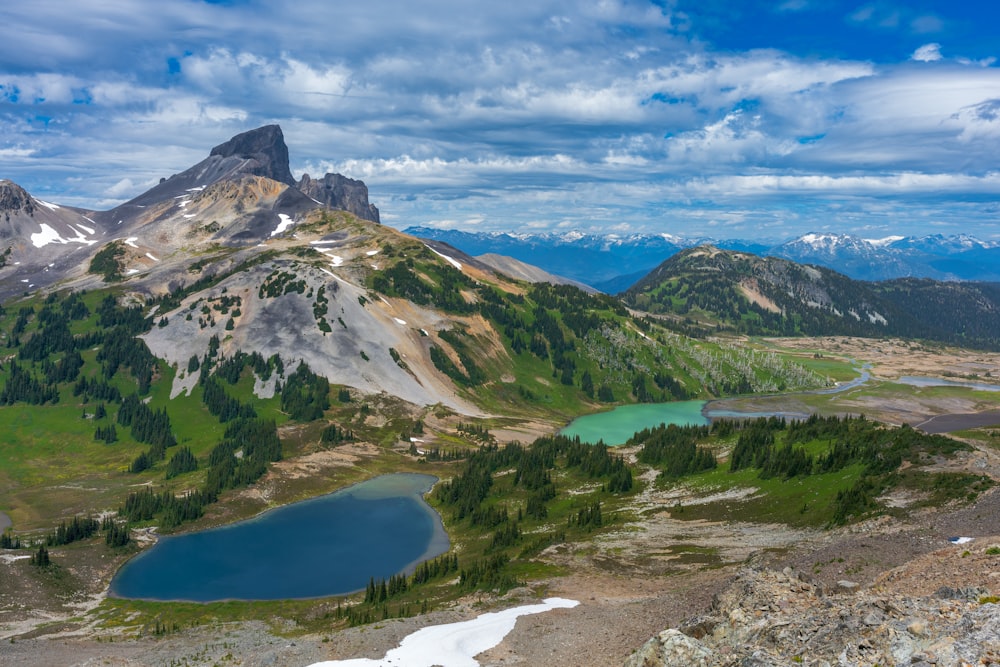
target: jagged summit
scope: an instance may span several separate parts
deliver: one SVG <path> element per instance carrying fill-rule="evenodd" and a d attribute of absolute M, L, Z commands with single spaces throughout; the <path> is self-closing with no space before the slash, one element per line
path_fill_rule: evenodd
<path fill-rule="evenodd" d="M 298 189 L 313 200 L 330 207 L 346 210 L 363 219 L 378 223 L 380 221 L 378 208 L 368 202 L 368 189 L 364 182 L 348 178 L 340 174 L 328 173 L 321 179 L 312 179 L 307 172 L 296 185 Z"/>
<path fill-rule="evenodd" d="M 162 178 L 153 188 L 108 211 L 83 210 L 41 201 L 10 180 L 0 180 L 0 253 L 6 253 L 0 267 L 0 295 L 8 295 L 45 287 L 85 273 L 92 257 L 113 241 L 124 249 L 127 268 L 133 275 L 147 273 L 163 263 L 163 257 L 182 257 L 210 246 L 238 247 L 253 246 L 289 232 L 321 207 L 347 211 L 364 220 L 379 223 L 379 210 L 368 202 L 368 187 L 362 182 L 332 173 L 315 180 L 306 175 L 297 183 L 291 172 L 288 149 L 279 125 L 269 125 L 243 132 L 212 148 L 206 158 L 181 172 Z"/>
<path fill-rule="evenodd" d="M 12 181 L 4 179 L 0 179 L 0 213 L 3 213 L 8 221 L 12 213 L 23 213 L 30 216 L 34 214 L 35 208 L 35 204 L 31 195 L 20 186 Z"/>
<path fill-rule="evenodd" d="M 250 162 L 241 168 L 240 172 L 266 177 L 292 186 L 296 185 L 289 166 L 289 152 L 279 125 L 268 125 L 236 135 L 229 140 L 213 148 L 210 153 L 210 158 L 214 156 L 225 158 L 236 157 Z"/>

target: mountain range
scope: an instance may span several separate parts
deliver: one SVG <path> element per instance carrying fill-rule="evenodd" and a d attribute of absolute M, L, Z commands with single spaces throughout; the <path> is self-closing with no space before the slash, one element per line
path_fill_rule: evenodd
<path fill-rule="evenodd" d="M 441 242 L 420 240 L 380 224 L 363 183 L 332 173 L 319 180 L 292 178 L 282 132 L 276 125 L 240 134 L 212 149 L 207 158 L 110 211 L 88 211 L 40 201 L 9 180 L 0 185 L 0 214 L 5 221 L 0 240 L 6 247 L 0 274 L 0 294 L 8 305 L 38 302 L 38 296 L 83 292 L 111 293 L 122 307 L 141 309 L 146 319 L 134 328 L 157 359 L 174 369 L 170 397 L 193 393 L 208 371 L 193 372 L 201 358 L 203 367 L 252 351 L 266 359 L 279 357 L 289 369 L 301 362 L 331 382 L 370 395 L 384 395 L 418 407 L 436 405 L 469 416 L 492 410 L 575 414 L 597 402 L 660 400 L 703 392 L 722 393 L 737 385 L 762 390 L 779 386 L 820 386 L 825 380 L 792 365 L 752 374 L 745 359 L 706 365 L 696 343 L 681 341 L 668 350 L 648 339 L 619 300 L 506 256 L 472 257 Z M 27 340 L 69 339 L 27 314 L 7 339 L 12 348 Z"/>
<path fill-rule="evenodd" d="M 684 249 L 709 244 L 719 248 L 781 258 L 830 268 L 858 280 L 874 281 L 906 277 L 948 280 L 1000 281 L 1000 242 L 980 240 L 965 234 L 946 236 L 940 234 L 921 237 L 892 236 L 880 239 L 865 239 L 849 234 L 814 233 L 777 243 L 704 237 L 684 238 L 670 234 L 598 235 L 573 232 L 528 234 L 468 232 L 409 226 L 403 231 L 417 237 L 445 242 L 472 255 L 492 253 L 510 256 L 556 274 L 585 283 L 603 292 L 613 294 L 624 291 L 667 258 Z"/>

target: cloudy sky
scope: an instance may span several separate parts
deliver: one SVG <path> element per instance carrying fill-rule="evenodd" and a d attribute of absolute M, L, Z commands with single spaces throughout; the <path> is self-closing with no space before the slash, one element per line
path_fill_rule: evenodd
<path fill-rule="evenodd" d="M 283 128 L 295 176 L 335 171 L 365 181 L 385 223 L 401 228 L 417 224 L 473 230 L 560 230 L 780 239 L 812 231 L 836 231 L 877 238 L 891 234 L 966 233 L 1000 241 L 1000 3 L 927 0 L 666 0 L 548 0 L 484 2 L 465 0 L 369 0 L 349 3 L 321 0 L 11 0 L 0 5 L 0 174 L 50 202 L 107 209 L 206 157 L 210 148 L 239 132 L 276 121 Z"/>

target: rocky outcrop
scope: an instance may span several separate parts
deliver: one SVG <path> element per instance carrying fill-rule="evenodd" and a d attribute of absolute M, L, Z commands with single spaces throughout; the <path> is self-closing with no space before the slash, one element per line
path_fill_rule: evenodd
<path fill-rule="evenodd" d="M 378 208 L 369 203 L 367 187 L 363 181 L 351 179 L 339 174 L 327 173 L 321 180 L 315 180 L 305 173 L 297 185 L 298 189 L 314 200 L 328 207 L 347 211 L 362 219 L 380 223 Z"/>
<path fill-rule="evenodd" d="M 290 185 L 296 185 L 289 167 L 289 154 L 287 146 L 284 141 L 282 131 L 278 125 L 268 125 L 236 135 L 226 142 L 211 149 L 210 155 L 224 158 L 238 157 L 251 162 L 241 169 L 242 173 L 266 177 Z"/>
<path fill-rule="evenodd" d="M 35 204 L 30 194 L 14 182 L 7 180 L 0 180 L 0 214 L 4 215 L 5 219 L 9 221 L 12 214 L 22 213 L 33 217 L 35 210 Z"/>
<path fill-rule="evenodd" d="M 829 590 L 806 575 L 785 567 L 783 571 L 749 568 L 741 572 L 734 584 L 716 599 L 710 612 L 655 636 L 625 661 L 625 667 L 700 666 L 726 667 L 804 665 L 824 666 L 883 665 L 1000 665 L 1000 605 L 986 586 L 941 587 L 931 594 L 920 595 L 912 586 L 895 587 L 891 575 L 872 588 L 857 588 L 845 584 Z M 984 546 L 976 552 L 968 551 L 961 557 L 952 549 L 941 556 L 952 561 L 957 572 L 963 567 L 955 559 L 972 558 L 985 562 L 985 571 L 1000 565 L 1000 557 Z"/>

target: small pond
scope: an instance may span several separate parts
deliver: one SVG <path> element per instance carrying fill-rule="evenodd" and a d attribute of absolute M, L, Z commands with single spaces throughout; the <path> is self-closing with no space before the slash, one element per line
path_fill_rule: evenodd
<path fill-rule="evenodd" d="M 252 600 L 307 598 L 339 595 L 363 589 L 371 577 L 386 579 L 397 573 L 411 571 L 419 562 L 446 552 L 450 546 L 439 515 L 421 498 L 437 480 L 433 476 L 406 473 L 381 476 L 331 494 L 271 510 L 252 519 L 223 527 L 159 539 L 158 543 L 127 563 L 112 580 L 109 592 L 116 597 L 164 600 L 214 601 L 231 599 Z"/>
<path fill-rule="evenodd" d="M 901 376 L 897 381 L 902 384 L 918 387 L 953 387 L 964 388 L 981 391 L 989 391 L 996 392 L 1000 391 L 1000 385 L 968 381 L 954 380 L 950 380 L 938 378 L 915 376 Z"/>

